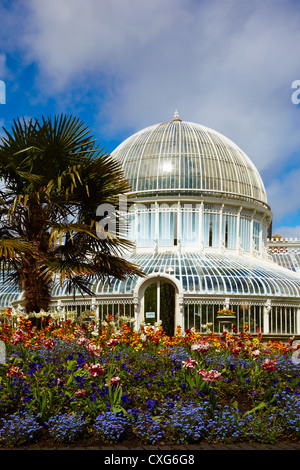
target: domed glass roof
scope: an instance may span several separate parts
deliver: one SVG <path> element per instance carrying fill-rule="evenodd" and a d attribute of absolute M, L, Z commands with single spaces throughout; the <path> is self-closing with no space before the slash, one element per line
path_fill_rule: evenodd
<path fill-rule="evenodd" d="M 256 168 L 248 157 L 236 144 L 216 131 L 195 123 L 182 121 L 175 112 L 174 120 L 153 125 L 138 132 L 127 139 L 116 148 L 112 154 L 121 164 L 124 172 L 132 187 L 132 192 L 138 195 L 153 195 L 161 192 L 179 194 L 218 194 L 230 197 L 251 199 L 267 203 L 266 192 L 261 178 Z"/>

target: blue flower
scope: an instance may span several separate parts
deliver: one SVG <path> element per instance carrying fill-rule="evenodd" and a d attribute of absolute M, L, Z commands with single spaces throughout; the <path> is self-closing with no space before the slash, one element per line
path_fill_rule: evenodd
<path fill-rule="evenodd" d="M 84 429 L 85 421 L 82 414 L 75 413 L 71 415 L 67 413 L 61 413 L 57 415 L 50 418 L 46 424 L 48 428 L 50 435 L 60 442 L 72 442 L 77 439 Z"/>
<path fill-rule="evenodd" d="M 96 434 L 100 437 L 106 442 L 110 442 L 113 443 L 118 442 L 120 438 L 124 433 L 129 423 L 128 418 L 122 415 L 121 415 L 108 411 L 103 413 L 96 418 L 94 423 L 93 428 Z"/>
<path fill-rule="evenodd" d="M 35 417 L 27 413 L 21 413 L 18 415 L 14 415 L 10 416 L 3 421 L 3 425 L 0 431 L 0 444 L 9 445 L 18 445 L 23 444 L 31 440 L 36 437 L 38 433 L 42 428 L 38 423 Z"/>
<path fill-rule="evenodd" d="M 130 401 L 129 397 L 125 394 L 121 396 L 122 403 L 124 404 L 128 404 Z"/>
<path fill-rule="evenodd" d="M 148 409 L 153 409 L 153 408 L 155 405 L 155 400 L 148 399 L 150 400 L 147 401 L 147 405 Z"/>

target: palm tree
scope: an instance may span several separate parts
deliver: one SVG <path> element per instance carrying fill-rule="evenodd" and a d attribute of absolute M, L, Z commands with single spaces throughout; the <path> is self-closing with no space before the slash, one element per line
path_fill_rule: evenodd
<path fill-rule="evenodd" d="M 124 254 L 131 246 L 124 233 L 117 235 L 118 230 L 110 231 L 106 229 L 103 236 L 99 236 L 99 221 L 96 216 L 97 207 L 102 204 L 108 204 L 116 208 L 115 214 L 117 222 L 121 221 L 118 207 L 119 195 L 129 190 L 129 184 L 124 177 L 119 164 L 100 148 L 86 126 L 75 117 L 61 115 L 59 116 L 31 120 L 19 119 L 15 120 L 10 132 L 4 129 L 5 134 L 0 143 L 0 177 L 4 183 L 0 192 L 0 259 L 4 276 L 14 278 L 23 292 L 24 306 L 27 312 L 47 310 L 51 296 L 51 291 L 54 280 L 59 279 L 61 284 L 67 284 L 69 291 L 77 289 L 82 293 L 92 294 L 91 281 L 96 279 L 104 280 L 108 275 L 123 280 L 126 276 L 143 275 L 139 268 L 124 259 Z"/>

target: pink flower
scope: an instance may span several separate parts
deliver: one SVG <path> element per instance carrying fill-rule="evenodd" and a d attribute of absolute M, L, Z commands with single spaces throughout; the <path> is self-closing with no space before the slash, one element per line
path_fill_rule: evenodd
<path fill-rule="evenodd" d="M 99 356 L 100 354 L 101 348 L 96 346 L 97 345 L 92 344 L 88 344 L 87 347 L 88 351 L 94 355 L 95 356 Z"/>
<path fill-rule="evenodd" d="M 53 339 L 52 338 L 48 338 L 43 341 L 43 347 L 46 349 L 52 350 L 54 346 L 55 343 Z"/>
<path fill-rule="evenodd" d="M 21 372 L 18 366 L 13 366 L 13 364 L 9 364 L 9 367 L 6 374 L 8 378 L 9 377 L 16 376 L 23 379 L 24 375 L 22 371 Z"/>
<path fill-rule="evenodd" d="M 207 382 L 212 382 L 219 378 L 220 378 L 221 374 L 216 370 L 207 371 L 203 369 L 199 369 L 197 372 L 198 374 L 202 376 L 203 380 Z"/>
<path fill-rule="evenodd" d="M 91 364 L 90 367 L 90 372 L 92 376 L 92 377 L 101 376 L 104 374 L 104 370 L 100 364 L 98 363 L 96 364 Z"/>
<path fill-rule="evenodd" d="M 263 369 L 267 371 L 268 372 L 277 370 L 276 369 L 276 361 L 274 360 L 266 359 L 262 365 Z"/>
<path fill-rule="evenodd" d="M 111 349 L 112 350 L 113 350 L 115 346 L 119 343 L 119 340 L 115 338 L 115 339 L 112 338 L 107 344 Z"/>
<path fill-rule="evenodd" d="M 87 338 L 86 338 L 83 336 L 82 336 L 78 338 L 77 343 L 79 346 L 84 345 L 86 345 L 88 342 Z"/>
<path fill-rule="evenodd" d="M 83 397 L 87 394 L 86 393 L 85 389 L 80 389 L 75 392 L 75 396 L 79 397 Z"/>
<path fill-rule="evenodd" d="M 110 379 L 110 384 L 111 386 L 116 385 L 121 385 L 121 381 L 120 377 L 115 376 Z"/>
<path fill-rule="evenodd" d="M 198 364 L 197 361 L 191 358 L 189 358 L 188 361 L 182 361 L 183 365 L 183 368 L 186 369 L 191 369 L 195 368 Z"/>
<path fill-rule="evenodd" d="M 236 356 L 242 351 L 242 348 L 238 346 L 237 346 L 232 349 L 232 353 Z"/>
<path fill-rule="evenodd" d="M 254 359 L 256 359 L 261 355 L 261 351 L 260 351 L 257 349 L 253 350 L 252 349 L 251 354 Z"/>
<path fill-rule="evenodd" d="M 191 346 L 191 350 L 193 350 L 201 353 L 204 354 L 212 347 L 210 343 L 206 342 L 202 342 L 202 343 L 195 344 Z"/>
<path fill-rule="evenodd" d="M 26 338 L 26 333 L 24 332 L 20 329 L 18 329 L 14 334 L 14 335 L 11 341 L 13 345 L 14 345 L 20 342 L 24 342 Z"/>

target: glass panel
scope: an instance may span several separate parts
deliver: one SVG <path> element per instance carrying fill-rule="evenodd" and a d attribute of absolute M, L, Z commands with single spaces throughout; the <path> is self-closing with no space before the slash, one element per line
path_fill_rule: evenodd
<path fill-rule="evenodd" d="M 181 238 L 181 242 L 183 246 L 195 246 L 199 245 L 200 240 L 199 231 L 199 213 L 195 212 L 182 212 L 181 223 L 181 231 L 182 233 Z"/>
<path fill-rule="evenodd" d="M 173 285 L 161 279 L 160 284 L 160 317 L 162 324 L 163 329 L 167 335 L 172 336 L 174 335 L 175 321 L 175 289 Z"/>
<path fill-rule="evenodd" d="M 135 214 L 131 212 L 130 214 L 130 211 L 126 219 L 127 229 L 127 239 L 133 242 L 135 241 Z"/>
<path fill-rule="evenodd" d="M 174 213 L 172 212 L 160 212 L 159 215 L 159 245 L 162 246 L 167 246 L 174 245 Z"/>
<path fill-rule="evenodd" d="M 259 245 L 259 239 L 260 229 L 260 225 L 259 223 L 254 221 L 253 224 L 253 236 L 254 248 L 257 250 L 259 250 L 260 246 Z"/>
<path fill-rule="evenodd" d="M 220 238 L 219 233 L 220 217 L 218 213 L 204 213 L 203 216 L 202 242 L 204 247 L 218 247 L 220 242 L 219 238 Z"/>
<path fill-rule="evenodd" d="M 138 213 L 138 226 L 137 241 L 137 245 L 141 247 L 149 246 L 153 246 L 155 242 L 155 212 L 147 212 L 143 213 Z"/>
<path fill-rule="evenodd" d="M 249 251 L 250 249 L 250 237 L 251 223 L 250 219 L 245 218 L 241 217 L 240 220 L 240 234 L 241 246 L 243 250 Z"/>
<path fill-rule="evenodd" d="M 225 247 L 226 248 L 234 249 L 236 248 L 237 230 L 237 217 L 228 215 L 223 215 L 222 220 L 222 240 Z"/>
<path fill-rule="evenodd" d="M 144 308 L 145 324 L 150 323 L 152 326 L 157 320 L 158 303 L 157 294 L 157 282 L 154 282 L 147 287 L 145 291 L 144 298 Z"/>

